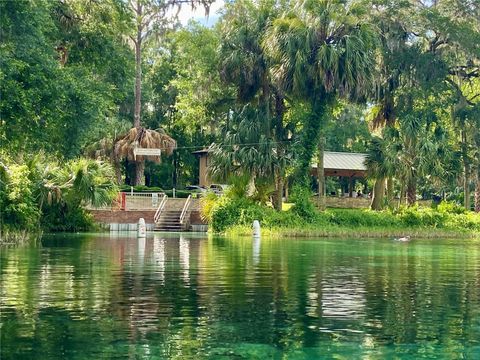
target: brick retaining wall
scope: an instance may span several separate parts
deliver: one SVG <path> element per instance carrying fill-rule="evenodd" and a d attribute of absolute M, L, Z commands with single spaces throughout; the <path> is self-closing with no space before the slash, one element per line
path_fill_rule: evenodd
<path fill-rule="evenodd" d="M 114 223 L 128 224 L 129 223 L 137 223 L 139 218 L 144 218 L 146 223 L 154 223 L 155 210 L 152 211 L 150 210 L 126 211 L 118 210 L 88 210 L 93 216 L 96 222 L 107 224 Z"/>
<path fill-rule="evenodd" d="M 111 210 L 89 210 L 93 217 L 96 222 L 106 224 L 118 223 L 119 224 L 130 224 L 137 223 L 139 218 L 143 217 L 146 223 L 154 224 L 154 219 L 155 211 L 145 210 L 133 211 Z M 195 210 L 191 212 L 190 219 L 190 224 L 206 224 L 201 219 L 199 211 Z"/>

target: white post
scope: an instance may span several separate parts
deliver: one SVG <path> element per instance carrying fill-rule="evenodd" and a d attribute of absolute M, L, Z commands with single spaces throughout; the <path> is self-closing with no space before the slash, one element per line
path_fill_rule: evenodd
<path fill-rule="evenodd" d="M 253 225 L 253 237 L 256 238 L 260 238 L 261 233 L 260 224 L 258 220 L 254 220 Z"/>
<path fill-rule="evenodd" d="M 174 195 L 176 195 L 176 191 L 174 187 L 173 190 L 173 198 L 177 197 Z"/>
<path fill-rule="evenodd" d="M 131 194 L 133 197 L 133 186 L 131 186 Z"/>

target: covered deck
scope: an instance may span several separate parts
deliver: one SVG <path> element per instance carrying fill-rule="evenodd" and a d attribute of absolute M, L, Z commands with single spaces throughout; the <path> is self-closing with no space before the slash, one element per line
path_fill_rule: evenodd
<path fill-rule="evenodd" d="M 356 198 L 356 194 L 354 194 L 354 189 L 355 179 L 360 179 L 366 177 L 366 167 L 365 162 L 366 158 L 366 154 L 362 153 L 332 152 L 330 151 L 324 151 L 324 177 L 336 177 L 348 179 L 348 191 L 337 193 L 327 193 L 327 206 L 334 203 L 338 203 L 338 201 L 329 201 L 328 197 L 343 198 Z M 317 164 L 312 164 L 311 175 L 318 180 L 318 173 Z M 351 205 L 352 201 L 348 201 L 348 205 L 345 201 L 345 207 L 356 207 L 357 204 Z M 364 201 L 360 207 L 368 206 L 368 201 Z M 357 200 L 366 199 L 366 194 L 362 194 L 365 195 Z"/>

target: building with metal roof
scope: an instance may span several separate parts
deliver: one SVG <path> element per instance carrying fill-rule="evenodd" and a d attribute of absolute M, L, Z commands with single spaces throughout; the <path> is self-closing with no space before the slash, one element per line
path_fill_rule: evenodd
<path fill-rule="evenodd" d="M 324 168 L 325 176 L 336 176 L 347 177 L 351 179 L 364 177 L 366 172 L 366 168 L 365 164 L 366 154 L 360 153 L 334 152 L 326 151 L 324 153 Z M 200 164 L 199 165 L 199 185 L 204 186 L 209 186 L 211 182 L 208 175 L 209 155 L 209 148 L 208 148 L 193 152 L 193 154 L 199 157 Z M 311 173 L 312 175 L 317 176 L 317 164 L 312 164 Z"/>
<path fill-rule="evenodd" d="M 366 154 L 362 153 L 333 152 L 332 152 L 326 150 L 324 153 L 324 168 L 325 176 L 339 176 L 352 178 L 353 177 L 364 177 L 366 173 L 366 167 L 365 162 L 366 158 Z M 317 164 L 312 164 L 312 172 L 315 176 L 317 173 Z"/>

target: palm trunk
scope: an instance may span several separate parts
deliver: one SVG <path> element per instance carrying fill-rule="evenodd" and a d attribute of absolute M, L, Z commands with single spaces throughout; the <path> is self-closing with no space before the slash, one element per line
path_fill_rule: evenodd
<path fill-rule="evenodd" d="M 477 166 L 476 176 L 475 193 L 475 212 L 480 213 L 480 161 L 479 164 Z"/>
<path fill-rule="evenodd" d="M 137 34 L 135 44 L 135 94 L 134 111 L 134 127 L 140 128 L 141 124 L 141 92 L 142 70 L 141 66 L 142 34 L 142 25 L 138 23 L 137 28 Z M 144 159 L 140 161 L 135 161 L 135 174 L 134 185 L 145 185 L 144 171 L 145 165 Z M 141 18 L 142 12 L 142 5 L 137 2 L 137 17 Z"/>
<path fill-rule="evenodd" d="M 470 205 L 470 170 L 468 165 L 465 161 L 464 168 L 464 177 L 463 181 L 464 195 L 464 203 L 465 209 L 470 210 L 471 206 Z"/>
<path fill-rule="evenodd" d="M 371 206 L 370 206 L 372 210 L 382 210 L 383 208 L 384 197 L 385 189 L 385 179 L 383 178 L 379 178 L 381 179 L 376 179 L 374 186 L 372 198 Z"/>
<path fill-rule="evenodd" d="M 115 176 L 116 176 L 117 184 L 122 184 L 122 178 L 121 167 L 120 169 L 121 164 L 119 161 L 115 160 L 113 162 L 114 166 Z"/>
<path fill-rule="evenodd" d="M 286 139 L 285 134 L 285 130 L 283 124 L 283 119 L 285 111 L 285 103 L 284 98 L 278 91 L 275 95 L 275 140 L 278 141 L 277 150 L 277 156 L 279 165 L 276 174 L 276 181 L 275 208 L 277 211 L 281 211 L 283 207 L 283 196 L 285 180 L 285 167 L 281 164 L 283 164 L 283 158 L 285 154 L 285 149 L 281 142 Z"/>
<path fill-rule="evenodd" d="M 404 202 L 405 196 L 405 186 L 403 181 L 400 188 L 399 201 L 398 206 L 400 207 L 405 204 L 405 200 Z"/>
<path fill-rule="evenodd" d="M 413 206 L 416 202 L 416 196 L 417 192 L 416 185 L 416 178 L 414 177 L 412 177 L 408 180 L 407 185 L 407 191 L 406 189 L 407 197 L 407 205 L 409 206 Z"/>
<path fill-rule="evenodd" d="M 391 176 L 387 178 L 387 203 L 389 207 L 393 207 L 394 195 L 394 183 L 393 176 L 392 178 Z"/>
<path fill-rule="evenodd" d="M 466 131 L 462 129 L 461 133 L 462 143 L 462 154 L 464 170 L 463 186 L 464 192 L 464 205 L 465 209 L 470 210 L 470 164 L 468 159 L 467 136 Z"/>
<path fill-rule="evenodd" d="M 135 161 L 135 175 L 134 184 L 135 186 L 140 185 L 145 185 L 145 179 L 144 174 L 145 164 L 144 160 L 140 161 Z"/>
<path fill-rule="evenodd" d="M 317 206 L 321 211 L 325 210 L 326 205 L 325 192 L 325 183 L 324 160 L 324 155 L 326 138 L 322 136 L 319 141 L 318 148 L 318 153 L 319 151 L 318 158 L 317 170 L 318 184 L 318 193 Z"/>
<path fill-rule="evenodd" d="M 284 188 L 285 196 L 285 200 L 288 204 L 289 200 L 289 185 L 288 178 L 287 178 L 285 179 L 284 180 Z"/>
<path fill-rule="evenodd" d="M 140 25 L 137 32 L 137 38 L 135 44 L 135 92 L 134 115 L 134 127 L 139 128 L 141 123 L 140 121 L 141 117 L 141 83 L 142 79 L 141 56 L 141 48 L 142 44 L 141 33 L 142 30 Z"/>
<path fill-rule="evenodd" d="M 281 174 L 277 174 L 276 184 L 276 188 L 274 206 L 275 210 L 280 211 L 282 210 L 283 206 L 283 201 L 284 181 L 283 177 Z"/>

